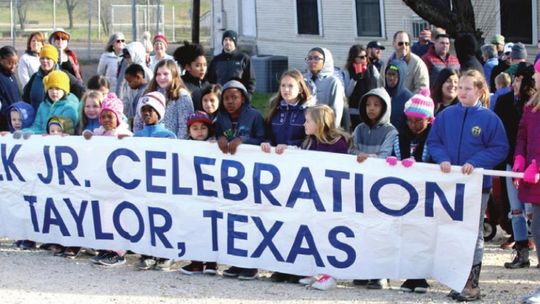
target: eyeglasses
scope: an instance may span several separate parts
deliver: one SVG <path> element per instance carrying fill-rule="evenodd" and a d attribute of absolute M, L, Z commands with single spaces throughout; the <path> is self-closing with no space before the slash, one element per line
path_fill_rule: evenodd
<path fill-rule="evenodd" d="M 366 59 L 366 55 L 358 55 L 360 56 L 356 56 L 355 58 L 359 59 L 363 59 L 361 60 Z"/>
<path fill-rule="evenodd" d="M 402 45 L 409 46 L 409 42 L 405 42 L 401 41 L 396 44 L 399 46 L 404 46 Z"/>
<path fill-rule="evenodd" d="M 305 61 L 308 62 L 313 61 L 317 62 L 323 60 L 324 58 L 316 56 L 309 56 L 305 58 Z"/>
<path fill-rule="evenodd" d="M 124 39 L 120 39 L 115 41 L 118 43 L 123 43 L 126 41 Z"/>

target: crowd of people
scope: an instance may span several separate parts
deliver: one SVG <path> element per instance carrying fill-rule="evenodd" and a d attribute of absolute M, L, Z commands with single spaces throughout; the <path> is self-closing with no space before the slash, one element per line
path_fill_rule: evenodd
<path fill-rule="evenodd" d="M 382 54 L 386 47 L 377 41 L 351 46 L 345 66 L 338 68 L 329 49 L 317 46 L 306 52 L 306 71 L 288 70 L 281 75 L 277 92 L 268 102 L 269 107 L 266 116 L 250 104 L 255 88 L 255 76 L 249 56 L 238 50 L 238 34 L 231 30 L 224 31 L 222 39 L 223 51 L 208 63 L 202 45 L 185 42 L 171 54 L 167 54 L 168 41 L 165 35 L 144 33 L 142 40 L 128 43 L 122 33 L 112 33 L 99 60 L 97 72 L 84 82 L 77 56 L 69 47 L 70 34 L 62 29 L 53 30 L 47 42 L 43 33 L 32 33 L 28 39 L 27 48 L 21 58 L 12 46 L 0 47 L 0 130 L 17 138 L 33 134 L 99 136 L 129 136 L 211 141 L 225 154 L 235 154 L 240 144 L 259 145 L 263 153 L 284 154 L 289 147 L 334 153 L 355 154 L 360 165 L 369 157 L 385 159 L 390 166 L 401 165 L 408 168 L 416 162 L 438 163 L 442 172 L 450 172 L 452 165 L 460 165 L 462 174 L 470 174 L 475 168 L 498 169 L 524 173 L 524 179 L 503 178 L 513 236 L 504 246 L 515 248 L 515 258 L 503 266 L 509 269 L 530 267 L 529 252 L 540 244 L 540 190 L 536 160 L 540 156 L 538 124 L 540 104 L 540 61 L 529 63 L 526 47 L 520 42 L 506 43 L 501 35 L 494 36 L 490 43 L 479 48 L 476 37 L 467 33 L 451 37 L 441 28 L 423 30 L 414 45 L 408 32 L 398 31 L 393 36 L 392 45 L 394 50 L 385 61 Z M 483 220 L 492 185 L 492 177 L 484 176 L 481 202 L 481 212 L 473 262 L 464 290 L 450 292 L 449 296 L 458 301 L 473 301 L 481 298 L 479 283 L 483 253 Z M 272 281 L 301 283 L 325 290 L 335 286 L 335 278 L 325 274 L 309 276 L 276 272 L 271 277 Z M 125 264 L 125 250 L 99 250 L 91 260 L 99 265 L 114 266 Z M 171 270 L 174 260 L 142 255 L 136 267 L 141 270 Z M 179 270 L 186 274 L 217 274 L 216 262 L 192 261 Z M 224 276 L 248 280 L 256 278 L 259 270 L 234 266 L 222 272 Z M 403 291 L 425 293 L 430 286 L 425 279 L 413 278 L 405 281 L 401 287 Z M 56 255 L 74 258 L 82 249 L 44 243 L 43 248 L 54 250 Z M 354 280 L 370 289 L 383 289 L 386 279 Z M 540 304 L 540 288 L 523 301 Z M 16 244 L 20 248 L 35 248 L 35 242 L 20 239 Z M 451 38 L 455 39 L 456 55 L 450 53 Z M 529 241 L 528 230 L 532 231 L 533 241 Z"/>

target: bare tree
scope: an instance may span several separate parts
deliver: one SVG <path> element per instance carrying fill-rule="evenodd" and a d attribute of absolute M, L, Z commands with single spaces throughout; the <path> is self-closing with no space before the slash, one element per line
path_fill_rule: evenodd
<path fill-rule="evenodd" d="M 444 28 L 449 35 L 454 38 L 460 33 L 464 32 L 474 34 L 479 41 L 481 40 L 483 32 L 476 27 L 474 9 L 471 0 L 404 0 L 402 1 L 417 14 L 424 19 L 436 26 Z"/>
<path fill-rule="evenodd" d="M 27 20 L 27 13 L 29 1 L 27 0 L 18 0 L 16 6 L 17 14 L 21 30 L 24 31 L 25 29 L 26 24 Z"/>
<path fill-rule="evenodd" d="M 69 24 L 68 28 L 71 29 L 73 28 L 73 20 L 75 9 L 75 7 L 79 4 L 79 0 L 65 0 L 66 4 L 66 7 L 68 15 L 69 20 Z"/>
<path fill-rule="evenodd" d="M 102 0 L 100 4 L 101 4 L 100 10 L 101 12 L 100 20 L 104 34 L 108 36 L 110 33 L 112 20 L 111 11 L 111 0 Z"/>

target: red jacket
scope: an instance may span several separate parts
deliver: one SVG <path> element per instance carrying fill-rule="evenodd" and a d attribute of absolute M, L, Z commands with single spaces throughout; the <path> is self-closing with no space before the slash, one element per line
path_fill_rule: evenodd
<path fill-rule="evenodd" d="M 421 58 L 425 63 L 428 69 L 430 77 L 430 84 L 434 84 L 441 70 L 445 68 L 450 68 L 455 69 L 459 71 L 460 69 L 460 65 L 459 61 L 457 57 L 451 54 L 447 54 L 446 58 L 442 58 L 437 55 L 435 51 L 434 46 L 430 46 L 427 53 Z"/>

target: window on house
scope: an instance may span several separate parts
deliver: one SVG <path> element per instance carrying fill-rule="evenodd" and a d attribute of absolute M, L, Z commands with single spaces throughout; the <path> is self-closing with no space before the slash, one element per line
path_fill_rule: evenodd
<path fill-rule="evenodd" d="M 365 36 L 382 37 L 381 13 L 380 8 L 380 0 L 355 0 L 356 16 L 357 36 Z"/>
<path fill-rule="evenodd" d="M 297 0 L 297 16 L 298 34 L 320 35 L 319 24 L 319 15 L 318 0 Z"/>
<path fill-rule="evenodd" d="M 500 0 L 500 10 L 501 30 L 501 34 L 505 37 L 505 41 L 520 42 L 527 44 L 532 44 L 533 40 L 532 34 L 533 24 L 532 1 L 528 0 Z"/>

